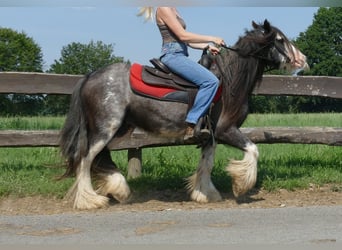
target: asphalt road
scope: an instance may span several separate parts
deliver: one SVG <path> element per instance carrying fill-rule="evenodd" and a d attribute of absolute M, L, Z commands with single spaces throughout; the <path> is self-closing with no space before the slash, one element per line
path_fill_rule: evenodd
<path fill-rule="evenodd" d="M 270 209 L 238 209 L 208 210 L 204 209 L 194 210 L 170 210 L 154 212 L 86 212 L 51 215 L 1 216 L 0 223 L 0 249 L 2 244 L 44 244 L 58 245 L 63 244 L 104 244 L 108 245 L 121 244 L 206 244 L 284 244 L 337 245 L 342 244 L 342 206 L 320 207 L 289 207 Z"/>

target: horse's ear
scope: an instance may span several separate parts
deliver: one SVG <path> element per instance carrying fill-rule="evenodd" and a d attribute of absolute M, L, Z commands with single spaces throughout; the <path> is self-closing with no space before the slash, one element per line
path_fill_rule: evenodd
<path fill-rule="evenodd" d="M 256 23 L 254 22 L 256 21 L 252 21 L 252 25 L 254 29 L 258 29 L 259 27 L 260 26 Z"/>
<path fill-rule="evenodd" d="M 269 33 L 271 29 L 271 26 L 268 20 L 266 18 L 264 21 L 264 25 L 263 26 L 266 33 Z"/>

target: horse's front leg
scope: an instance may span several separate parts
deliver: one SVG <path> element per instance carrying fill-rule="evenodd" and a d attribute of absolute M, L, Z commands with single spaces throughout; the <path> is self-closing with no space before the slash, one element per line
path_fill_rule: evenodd
<path fill-rule="evenodd" d="M 216 143 L 213 138 L 213 141 L 202 147 L 202 153 L 200 161 L 196 172 L 192 176 L 188 178 L 188 182 L 187 187 L 190 194 L 191 199 L 197 202 L 203 203 L 220 201 L 222 199 L 220 194 L 215 187 L 211 180 L 211 172 L 214 165 L 214 158 L 216 146 Z"/>
<path fill-rule="evenodd" d="M 249 190 L 253 188 L 256 182 L 257 178 L 257 164 L 259 153 L 256 145 L 252 142 L 236 127 L 231 127 L 220 134 L 218 128 L 216 136 L 219 140 L 225 143 L 238 148 L 244 151 L 244 158 L 241 160 L 231 160 L 227 168 L 226 168 L 230 175 L 232 179 L 232 186 L 235 197 L 238 197 L 244 194 Z"/>

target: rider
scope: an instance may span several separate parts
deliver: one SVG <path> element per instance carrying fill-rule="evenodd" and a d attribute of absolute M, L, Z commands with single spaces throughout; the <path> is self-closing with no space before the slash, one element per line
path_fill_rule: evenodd
<path fill-rule="evenodd" d="M 225 43 L 223 39 L 219 37 L 196 34 L 186 31 L 186 26 L 184 21 L 179 14 L 176 8 L 172 7 L 158 7 L 155 14 L 156 22 L 162 37 L 162 42 L 161 61 L 173 72 L 192 82 L 199 87 L 199 89 L 192 107 L 188 113 L 186 118 L 187 126 L 184 138 L 184 140 L 190 140 L 194 135 L 194 128 L 199 120 L 208 110 L 219 86 L 219 80 L 214 74 L 204 67 L 188 58 L 188 46 L 195 49 L 208 49 L 211 53 L 215 55 L 219 53 L 219 48 L 209 43 L 217 45 L 224 45 Z M 142 7 L 138 15 L 145 15 L 146 20 L 152 20 L 154 16 L 154 7 Z M 204 136 L 208 136 L 210 132 L 207 130 L 201 130 L 201 134 Z"/>

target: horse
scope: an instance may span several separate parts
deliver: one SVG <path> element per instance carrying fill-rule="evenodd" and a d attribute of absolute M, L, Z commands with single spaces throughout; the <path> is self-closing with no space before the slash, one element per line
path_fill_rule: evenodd
<path fill-rule="evenodd" d="M 135 127 L 161 137 L 175 138 L 181 142 L 186 128 L 185 118 L 188 110 L 188 104 L 181 102 L 171 102 L 137 94 L 132 89 L 130 85 L 132 78 L 130 70 L 132 66 L 127 63 L 115 63 L 100 69 L 86 76 L 76 85 L 71 98 L 70 108 L 60 135 L 60 150 L 67 163 L 66 170 L 63 177 L 75 177 L 75 181 L 65 197 L 72 201 L 74 209 L 90 209 L 108 206 L 110 197 L 120 202 L 124 202 L 130 199 L 131 191 L 125 178 L 120 172 L 111 157 L 108 147 L 108 143 Z M 232 179 L 232 189 L 235 197 L 241 196 L 254 187 L 257 179 L 257 162 L 259 154 L 257 146 L 246 136 L 240 132 L 239 128 L 248 115 L 248 99 L 255 86 L 261 81 L 264 71 L 272 69 L 284 69 L 289 71 L 307 67 L 306 57 L 284 34 L 281 30 L 273 26 L 266 20 L 262 23 L 252 22 L 252 28 L 239 37 L 235 45 L 231 47 L 222 47 L 220 54 L 210 57 L 212 62 L 207 66 L 220 78 L 220 91 L 218 100 L 213 104 L 208 114 L 212 131 L 212 137 L 205 143 L 201 143 L 201 156 L 197 169 L 194 174 L 187 179 L 187 186 L 191 200 L 201 203 L 221 201 L 222 196 L 211 181 L 211 172 L 214 166 L 214 156 L 217 143 L 225 144 L 238 148 L 244 152 L 243 160 L 230 160 L 227 170 Z M 93 183 L 96 178 L 96 187 L 94 190 Z"/>

